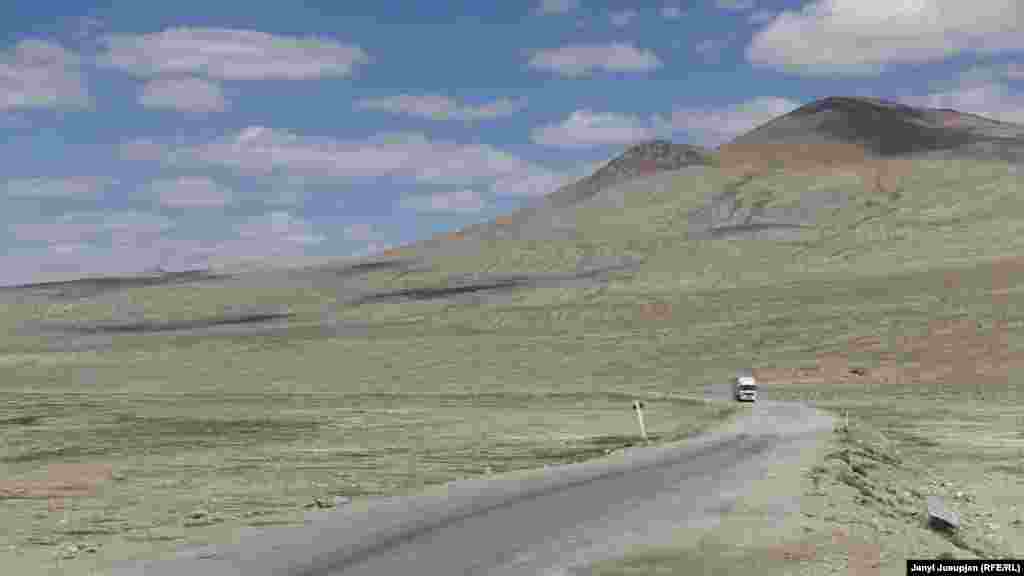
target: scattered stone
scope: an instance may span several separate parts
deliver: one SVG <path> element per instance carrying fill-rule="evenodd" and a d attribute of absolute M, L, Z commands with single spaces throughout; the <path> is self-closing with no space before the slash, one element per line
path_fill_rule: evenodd
<path fill-rule="evenodd" d="M 349 498 L 342 496 L 335 496 L 330 499 L 321 498 L 317 497 L 313 499 L 313 501 L 305 505 L 305 508 L 310 509 L 314 508 L 323 509 L 329 509 L 347 504 L 351 501 Z"/>
<path fill-rule="evenodd" d="M 929 526 L 936 530 L 946 532 L 958 530 L 960 523 L 959 516 L 945 505 L 938 497 L 930 496 L 927 500 L 927 511 L 929 518 Z"/>
<path fill-rule="evenodd" d="M 56 553 L 59 558 L 66 559 L 71 559 L 77 557 L 80 550 L 78 546 L 74 544 L 64 544 L 58 549 Z"/>
<path fill-rule="evenodd" d="M 198 509 L 191 512 L 187 515 L 188 518 L 194 520 L 199 520 L 208 517 L 209 513 L 205 510 L 201 509 Z"/>

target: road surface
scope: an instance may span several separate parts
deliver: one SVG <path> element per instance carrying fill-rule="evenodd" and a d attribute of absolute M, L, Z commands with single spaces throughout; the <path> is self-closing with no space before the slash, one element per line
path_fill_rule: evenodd
<path fill-rule="evenodd" d="M 175 558 L 121 566 L 112 574 L 158 576 L 261 576 L 447 576 L 566 575 L 586 574 L 586 565 L 626 555 L 632 546 L 668 544 L 675 529 L 700 529 L 713 526 L 743 492 L 771 469 L 795 461 L 801 449 L 812 447 L 832 425 L 831 416 L 799 404 L 765 401 L 745 408 L 742 415 L 710 433 L 674 445 L 634 448 L 594 461 L 450 483 L 413 496 L 356 504 L 324 512 L 306 526 L 243 531 L 233 545 L 181 551 Z"/>

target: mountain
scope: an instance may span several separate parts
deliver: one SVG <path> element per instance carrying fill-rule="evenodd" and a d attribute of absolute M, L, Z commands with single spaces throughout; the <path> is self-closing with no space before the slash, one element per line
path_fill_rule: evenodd
<path fill-rule="evenodd" d="M 1024 163 L 1024 126 L 997 121 L 948 109 L 918 108 L 878 99 L 859 97 L 828 97 L 808 104 L 768 122 L 736 138 L 717 150 L 723 168 L 745 170 L 779 166 L 797 169 L 819 166 L 830 167 L 879 159 L 931 157 L 993 159 Z"/>
<path fill-rule="evenodd" d="M 702 147 L 673 143 L 662 140 L 655 140 L 630 147 L 624 153 L 610 161 L 591 175 L 575 183 L 565 186 L 544 198 L 543 208 L 560 208 L 574 205 L 594 197 L 601 191 L 633 179 L 652 175 L 661 172 L 678 170 L 687 166 L 711 165 L 713 153 Z"/>
<path fill-rule="evenodd" d="M 572 237 L 571 226 L 562 226 L 559 222 L 570 221 L 575 208 L 599 196 L 602 192 L 635 180 L 692 166 L 711 166 L 714 153 L 706 148 L 684 144 L 676 144 L 663 140 L 653 140 L 632 146 L 587 177 L 562 187 L 524 208 L 489 222 L 471 225 L 455 232 L 432 238 L 404 247 L 405 251 L 411 248 L 422 252 L 427 250 L 448 249 L 452 240 L 494 240 L 513 237 L 540 239 Z M 400 250 L 391 250 L 388 254 L 399 254 Z"/>

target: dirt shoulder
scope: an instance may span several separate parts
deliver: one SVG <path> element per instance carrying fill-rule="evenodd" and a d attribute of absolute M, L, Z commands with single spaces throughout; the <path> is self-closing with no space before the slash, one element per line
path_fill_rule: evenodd
<path fill-rule="evenodd" d="M 1013 506 L 1012 494 L 1021 494 L 1019 482 L 958 468 L 937 466 L 893 450 L 890 441 L 871 427 L 854 424 L 845 432 L 841 422 L 833 432 L 825 433 L 816 447 L 806 449 L 785 466 L 778 466 L 757 483 L 718 524 L 704 531 L 681 532 L 674 546 L 637 550 L 623 559 L 591 566 L 591 576 L 678 574 L 756 573 L 761 574 L 904 574 L 906 558 L 929 558 L 1024 557 L 1024 502 Z M 961 528 L 954 534 L 939 533 L 928 527 L 925 500 L 932 494 L 940 497 L 961 516 Z"/>

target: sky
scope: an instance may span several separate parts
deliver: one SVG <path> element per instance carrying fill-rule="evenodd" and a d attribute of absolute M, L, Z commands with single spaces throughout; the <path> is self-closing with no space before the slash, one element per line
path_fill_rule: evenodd
<path fill-rule="evenodd" d="M 633 1 L 559 0 L 256 3 L 231 0 L 160 3 L 108 0 L 95 3 L 7 2 L 0 10 L 0 180 L 6 233 L 0 240 L 0 285 L 162 269 L 175 270 L 265 262 L 303 262 L 366 255 L 505 214 L 591 172 L 632 144 L 655 138 L 713 147 L 810 101 L 829 96 L 871 96 L 917 105 L 951 108 L 1024 124 L 1024 4 L 1017 0 L 664 0 Z"/>

